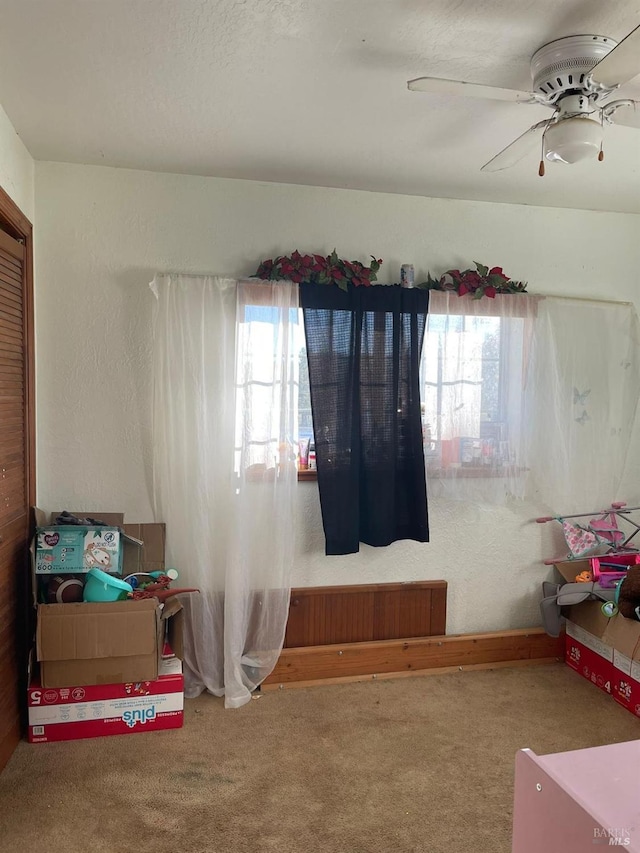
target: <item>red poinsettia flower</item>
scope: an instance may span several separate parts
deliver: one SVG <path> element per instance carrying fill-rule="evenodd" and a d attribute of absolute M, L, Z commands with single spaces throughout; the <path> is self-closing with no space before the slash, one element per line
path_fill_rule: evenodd
<path fill-rule="evenodd" d="M 339 258 L 335 250 L 327 257 L 317 254 L 302 254 L 296 249 L 290 256 L 281 256 L 261 262 L 255 275 L 259 278 L 268 279 L 284 278 L 299 283 L 303 282 L 314 283 L 333 283 L 346 290 L 350 281 L 355 286 L 369 286 L 376 278 L 377 271 L 382 263 L 382 259 L 378 260 L 372 255 L 370 268 L 357 261 L 346 261 Z"/>
<path fill-rule="evenodd" d="M 258 269 L 256 275 L 260 278 L 269 279 L 273 268 L 273 260 L 269 259 L 262 262 Z"/>
<path fill-rule="evenodd" d="M 486 294 L 490 298 L 495 298 L 496 295 L 506 293 L 525 293 L 527 289 L 527 282 L 513 281 L 504 274 L 503 268 L 496 266 L 491 268 L 476 261 L 475 263 L 476 269 L 466 269 L 462 271 L 456 269 L 448 270 L 438 278 L 432 278 L 429 273 L 427 281 L 418 286 L 428 289 L 435 289 L 441 291 L 455 291 L 461 296 L 472 292 L 477 299 Z"/>
<path fill-rule="evenodd" d="M 482 278 L 477 272 L 473 271 L 469 271 L 464 275 L 463 282 L 472 289 L 479 287 L 482 283 Z"/>

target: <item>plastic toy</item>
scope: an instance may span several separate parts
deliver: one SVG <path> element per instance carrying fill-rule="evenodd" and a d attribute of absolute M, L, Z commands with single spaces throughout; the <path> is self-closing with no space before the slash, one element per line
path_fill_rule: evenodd
<path fill-rule="evenodd" d="M 593 582 L 593 576 L 592 572 L 588 571 L 582 571 L 575 577 L 575 582 L 580 583 L 589 583 Z"/>
<path fill-rule="evenodd" d="M 46 595 L 47 603 L 62 603 L 81 602 L 83 599 L 83 593 L 84 585 L 82 580 L 74 575 L 56 576 L 51 577 L 47 586 Z"/>
<path fill-rule="evenodd" d="M 578 559 L 593 554 L 597 551 L 613 554 L 636 552 L 637 548 L 630 544 L 640 529 L 640 525 L 630 517 L 631 513 L 640 511 L 640 507 L 627 507 L 626 502 L 616 502 L 611 504 L 609 509 L 571 515 L 538 517 L 535 521 L 541 524 L 551 521 L 559 522 L 562 526 L 563 534 L 569 550 L 569 555 L 545 560 L 545 565 L 551 565 L 562 560 Z M 574 522 L 576 519 L 590 519 L 585 523 Z"/>
<path fill-rule="evenodd" d="M 606 555 L 606 557 L 591 557 L 590 562 L 594 581 L 598 582 L 603 588 L 613 588 L 626 577 L 628 569 L 632 566 L 640 564 L 640 553 L 630 553 Z"/>
<path fill-rule="evenodd" d="M 83 598 L 85 602 L 111 602 L 120 600 L 124 600 L 130 596 L 133 590 L 129 584 L 118 578 L 108 574 L 99 569 L 91 568 L 87 574 L 87 579 L 84 588 L 84 593 Z"/>
<path fill-rule="evenodd" d="M 179 574 L 177 570 L 173 568 L 169 568 L 164 571 L 154 571 L 149 573 L 151 577 L 157 580 L 161 577 L 166 576 L 172 581 L 178 579 Z"/>

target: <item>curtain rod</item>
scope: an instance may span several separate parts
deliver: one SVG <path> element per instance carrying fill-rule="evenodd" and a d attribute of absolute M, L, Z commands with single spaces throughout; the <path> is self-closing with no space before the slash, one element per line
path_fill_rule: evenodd
<path fill-rule="evenodd" d="M 593 297 L 568 296 L 553 294 L 536 293 L 525 291 L 521 295 L 542 299 L 553 298 L 587 302 L 632 306 L 635 307 L 635 303 L 629 300 L 624 301 L 608 299 L 600 299 Z M 204 273 L 182 272 L 171 271 L 169 272 L 158 272 L 154 275 L 187 276 L 202 278 L 208 278 L 212 277 L 223 278 L 232 278 L 238 281 L 257 283 L 261 281 L 251 276 L 241 277 L 211 273 Z M 501 296 L 519 296 L 519 293 L 495 294 Z M 440 291 L 438 292 L 455 293 L 454 291 Z"/>
<path fill-rule="evenodd" d="M 538 296 L 543 299 L 550 298 L 564 299 L 568 300 L 586 302 L 590 302 L 598 304 L 609 304 L 629 306 L 636 306 L 632 301 L 626 301 L 607 299 L 599 299 L 594 297 L 562 296 L 554 294 L 528 294 Z"/>

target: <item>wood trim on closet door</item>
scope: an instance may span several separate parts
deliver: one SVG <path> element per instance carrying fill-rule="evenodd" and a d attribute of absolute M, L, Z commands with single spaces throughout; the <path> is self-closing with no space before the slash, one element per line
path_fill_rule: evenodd
<path fill-rule="evenodd" d="M 33 290 L 33 236 L 31 223 L 4 190 L 0 189 L 0 588 L 2 592 L 2 616 L 0 627 L 0 772 L 9 759 L 26 725 L 26 696 L 27 660 L 34 629 L 33 610 L 30 604 L 28 545 L 32 532 L 30 507 L 36 503 L 35 428 L 34 297 Z"/>

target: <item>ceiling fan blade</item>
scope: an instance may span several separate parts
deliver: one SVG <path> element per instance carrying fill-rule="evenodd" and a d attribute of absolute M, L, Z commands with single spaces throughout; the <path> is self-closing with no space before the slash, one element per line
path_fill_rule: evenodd
<path fill-rule="evenodd" d="M 536 144 L 540 144 L 541 137 L 544 129 L 552 123 L 554 123 L 554 119 L 547 119 L 534 125 L 517 138 L 501 151 L 481 168 L 481 171 L 490 172 L 498 171 L 512 167 L 521 160 L 535 148 Z"/>
<path fill-rule="evenodd" d="M 640 129 L 640 101 L 636 101 L 635 106 L 630 103 L 617 109 L 612 119 L 614 124 Z"/>
<path fill-rule="evenodd" d="M 623 84 L 640 74 L 640 25 L 632 31 L 609 53 L 591 70 L 590 75 L 596 82 L 606 86 L 615 86 Z"/>
<path fill-rule="evenodd" d="M 408 81 L 407 86 L 410 91 L 425 92 L 433 94 L 461 96 L 524 103 L 539 103 L 534 95 L 530 93 L 509 89 L 483 85 L 460 81 L 431 77 L 422 77 Z"/>

